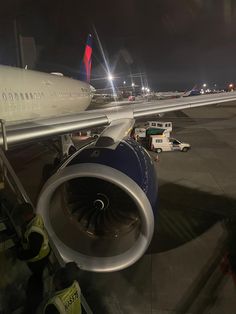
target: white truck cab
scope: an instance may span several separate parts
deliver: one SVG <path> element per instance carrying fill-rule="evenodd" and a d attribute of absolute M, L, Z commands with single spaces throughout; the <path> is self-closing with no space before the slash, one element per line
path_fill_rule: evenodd
<path fill-rule="evenodd" d="M 191 148 L 190 144 L 186 143 L 184 143 L 174 138 L 170 138 L 163 136 L 155 135 L 151 135 L 149 141 L 149 146 L 148 144 L 149 149 L 150 149 L 158 153 L 160 153 L 163 151 L 179 151 L 186 152 Z"/>

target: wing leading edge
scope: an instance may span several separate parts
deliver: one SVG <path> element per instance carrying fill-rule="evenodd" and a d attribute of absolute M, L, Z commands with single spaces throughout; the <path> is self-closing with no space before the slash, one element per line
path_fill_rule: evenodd
<path fill-rule="evenodd" d="M 6 126 L 6 139 L 8 144 L 16 144 L 30 141 L 74 132 L 78 130 L 109 125 L 113 121 L 126 118 L 132 118 L 136 119 L 162 113 L 210 105 L 227 103 L 232 101 L 236 101 L 236 92 L 232 92 L 230 93 L 218 94 L 203 96 L 183 98 L 150 102 L 146 102 L 135 104 L 119 105 L 119 102 L 115 107 L 114 105 L 105 109 L 91 110 L 80 112 L 58 117 L 40 120 L 33 120 L 26 123 L 12 123 Z M 0 132 L 0 144 L 4 143 Z"/>

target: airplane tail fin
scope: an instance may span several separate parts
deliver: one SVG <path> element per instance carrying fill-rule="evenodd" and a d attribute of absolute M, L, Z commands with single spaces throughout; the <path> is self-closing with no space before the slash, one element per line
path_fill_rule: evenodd
<path fill-rule="evenodd" d="M 199 90 L 197 89 L 197 85 L 194 85 L 192 89 L 190 90 L 186 90 L 183 95 L 185 97 L 195 95 L 199 95 Z"/>
<path fill-rule="evenodd" d="M 80 71 L 81 75 L 80 79 L 83 81 L 90 82 L 91 67 L 92 61 L 92 37 L 90 33 L 87 38 L 84 54 L 83 59 L 81 65 Z"/>

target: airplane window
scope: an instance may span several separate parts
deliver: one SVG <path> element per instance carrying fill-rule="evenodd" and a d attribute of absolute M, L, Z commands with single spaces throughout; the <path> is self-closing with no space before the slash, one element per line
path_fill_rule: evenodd
<path fill-rule="evenodd" d="M 6 93 L 2 93 L 2 98 L 4 102 L 7 102 L 7 98 Z"/>
<path fill-rule="evenodd" d="M 31 99 L 33 99 L 33 94 L 31 93 L 29 94 Z"/>
<path fill-rule="evenodd" d="M 12 93 L 8 93 L 8 97 L 11 103 L 12 101 L 13 103 L 13 97 Z"/>
<path fill-rule="evenodd" d="M 19 97 L 18 93 L 14 93 L 14 97 L 16 101 L 19 101 Z"/>
<path fill-rule="evenodd" d="M 34 98 L 37 99 L 37 93 L 35 91 L 34 96 Z"/>
<path fill-rule="evenodd" d="M 24 96 L 23 93 L 20 93 L 21 100 L 24 100 Z"/>
<path fill-rule="evenodd" d="M 25 96 L 27 100 L 29 100 L 29 96 L 28 93 L 25 93 Z"/>

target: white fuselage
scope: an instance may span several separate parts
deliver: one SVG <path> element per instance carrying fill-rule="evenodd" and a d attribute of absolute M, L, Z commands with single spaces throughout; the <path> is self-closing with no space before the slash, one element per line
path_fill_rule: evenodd
<path fill-rule="evenodd" d="M 92 91 L 89 84 L 84 82 L 61 76 L 39 72 L 5 66 L 0 66 L 0 119 L 4 119 L 8 122 L 37 119 L 62 115 L 84 111 L 90 104 L 92 97 Z"/>

